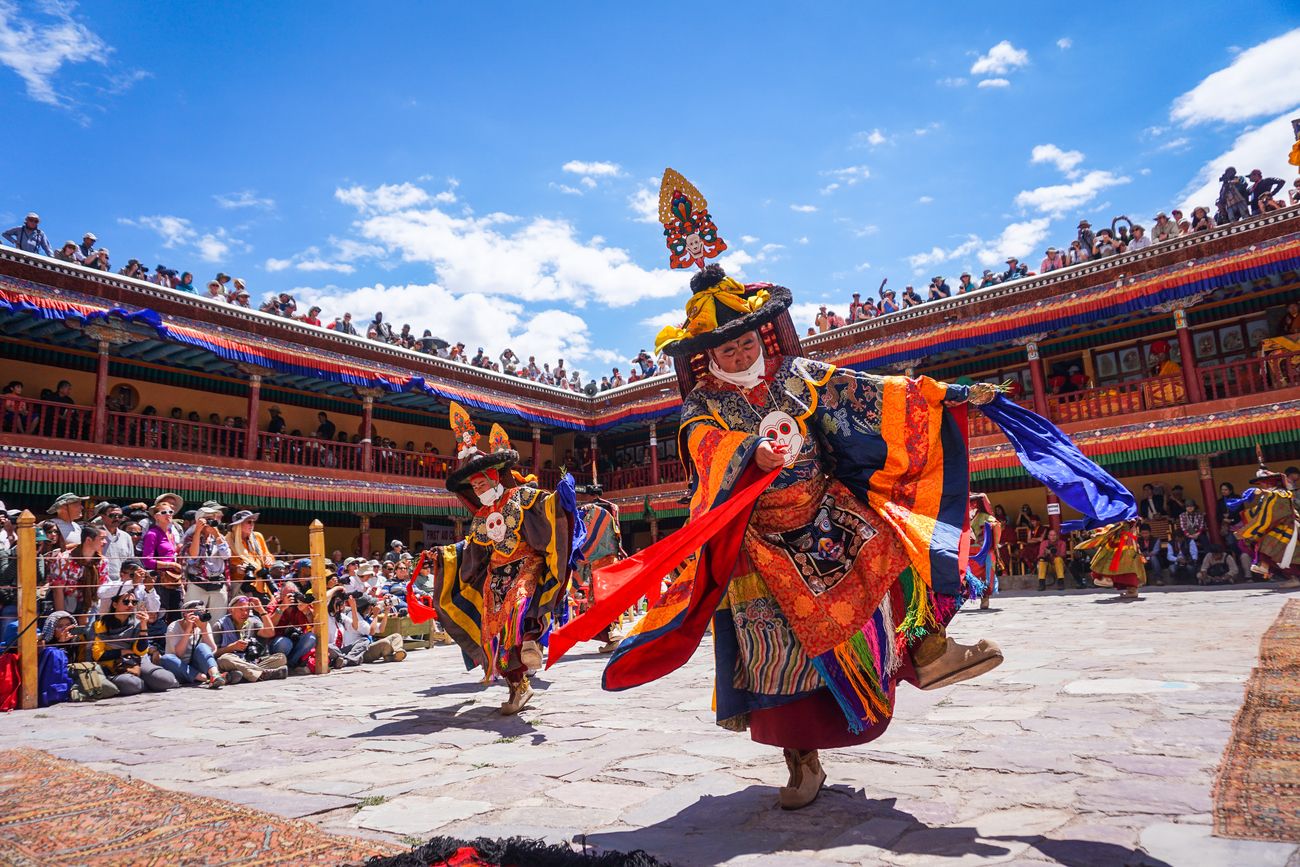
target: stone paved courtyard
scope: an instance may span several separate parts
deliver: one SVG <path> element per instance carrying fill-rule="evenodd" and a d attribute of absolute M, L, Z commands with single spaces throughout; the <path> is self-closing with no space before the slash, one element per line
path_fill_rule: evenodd
<path fill-rule="evenodd" d="M 538 682 L 534 706 L 513 720 L 496 715 L 505 688 L 473 683 L 453 647 L 413 652 L 405 663 L 209 692 L 201 689 L 4 715 L 0 735 L 8 746 L 29 746 L 176 790 L 225 798 L 355 835 L 414 842 L 435 833 L 573 839 L 621 850 L 643 848 L 675 865 L 863 864 L 1300 865 L 1296 846 L 1210 837 L 1211 784 L 1264 629 L 1274 620 L 1287 596 L 1259 585 L 1222 590 L 1150 592 L 1142 601 L 1122 605 L 1101 592 L 1008 595 L 996 599 L 993 611 L 960 613 L 951 631 L 959 638 L 988 637 L 1001 642 L 1009 659 L 999 670 L 973 683 L 931 693 L 900 689 L 896 723 L 871 747 L 823 753 L 831 785 L 815 805 L 797 814 L 773 806 L 785 770 L 778 752 L 714 727 L 710 710 L 711 656 L 707 643 L 687 667 L 654 686 L 615 695 L 599 691 L 600 657 L 589 643 Z"/>

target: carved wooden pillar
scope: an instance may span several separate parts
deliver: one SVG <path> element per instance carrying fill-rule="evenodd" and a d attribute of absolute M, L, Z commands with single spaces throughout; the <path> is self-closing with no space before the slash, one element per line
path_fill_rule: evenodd
<path fill-rule="evenodd" d="M 372 435 L 373 423 L 373 411 L 374 397 L 370 395 L 363 395 L 363 405 L 362 417 L 363 429 L 363 435 L 360 442 L 362 468 L 364 472 L 373 472 L 374 468 Z"/>
<path fill-rule="evenodd" d="M 1221 545 L 1223 541 L 1218 520 L 1216 514 L 1217 494 L 1217 486 L 1213 475 L 1212 462 L 1213 454 L 1196 455 L 1198 474 L 1200 483 L 1202 500 L 1202 511 L 1206 516 L 1207 529 L 1212 543 Z"/>
<path fill-rule="evenodd" d="M 657 485 L 660 483 L 659 472 L 659 465 L 657 445 L 657 423 L 652 421 L 649 426 L 650 471 L 651 472 L 650 485 Z M 652 535 L 655 534 L 655 526 L 652 522 Z"/>
<path fill-rule="evenodd" d="M 1193 344 L 1185 308 L 1179 307 L 1174 310 L 1174 319 L 1180 354 L 1183 381 L 1189 403 L 1198 403 L 1204 400 Z"/>
<path fill-rule="evenodd" d="M 1050 418 L 1046 390 L 1046 380 L 1044 368 L 1036 340 L 1030 339 L 1025 343 L 1033 393 L 1034 411 L 1045 418 Z M 1059 498 L 1049 490 L 1046 495 L 1047 513 L 1049 526 L 1059 532 L 1061 523 Z"/>
<path fill-rule="evenodd" d="M 106 404 L 108 391 L 109 351 L 110 344 L 108 340 L 100 339 L 97 343 L 97 364 L 95 385 L 92 441 L 97 444 L 103 444 L 106 439 L 108 417 Z"/>
<path fill-rule="evenodd" d="M 598 450 L 597 434 L 590 434 L 591 464 L 591 482 L 594 486 L 598 484 L 597 460 Z"/>
<path fill-rule="evenodd" d="M 370 539 L 371 521 L 372 515 L 368 513 L 359 513 L 360 524 L 359 541 L 360 556 L 364 558 L 369 558 L 371 548 L 370 543 Z"/>
<path fill-rule="evenodd" d="M 243 457 L 250 461 L 255 461 L 257 457 L 259 434 L 260 399 L 261 375 L 254 374 L 249 377 L 249 388 L 246 415 L 248 421 L 245 436 L 245 448 Z"/>
<path fill-rule="evenodd" d="M 542 463 L 541 458 L 541 427 L 537 425 L 533 425 L 531 430 L 533 451 L 532 456 L 532 469 L 534 474 L 540 473 Z"/>

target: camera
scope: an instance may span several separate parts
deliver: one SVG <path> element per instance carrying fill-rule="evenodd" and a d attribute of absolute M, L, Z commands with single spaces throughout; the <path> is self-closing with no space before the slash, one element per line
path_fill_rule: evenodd
<path fill-rule="evenodd" d="M 206 610 L 202 610 L 197 615 L 200 622 L 210 622 L 212 619 L 212 613 Z"/>
<path fill-rule="evenodd" d="M 296 643 L 303 635 L 303 630 L 295 627 L 285 630 L 284 637 L 288 638 L 290 642 Z"/>
<path fill-rule="evenodd" d="M 256 662 L 266 655 L 266 649 L 264 645 L 260 640 L 254 639 L 249 639 L 243 653 L 245 660 L 249 662 Z"/>

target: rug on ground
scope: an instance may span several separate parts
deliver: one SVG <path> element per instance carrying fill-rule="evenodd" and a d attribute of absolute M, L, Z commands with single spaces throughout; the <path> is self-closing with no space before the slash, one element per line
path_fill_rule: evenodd
<path fill-rule="evenodd" d="M 1243 705 L 1235 720 L 1232 735 L 1222 760 L 1214 789 L 1214 824 L 1216 835 L 1285 842 L 1300 840 L 1300 600 L 1291 600 L 1262 638 L 1259 662 L 1247 684 Z"/>
<path fill-rule="evenodd" d="M 401 847 L 324 833 L 309 820 L 287 819 L 212 798 L 193 796 L 101 772 L 32 749 L 0 750 L 0 853 L 0 862 L 30 865 L 138 865 L 144 867 L 210 864 L 241 865 L 335 865 L 399 851 Z"/>
<path fill-rule="evenodd" d="M 413 848 L 410 852 L 390 857 L 375 857 L 366 862 L 365 867 L 671 867 L 640 850 L 628 853 L 575 851 L 571 846 L 516 837 L 505 839 L 479 838 L 472 841 L 461 840 L 449 837 L 434 837 L 427 843 Z"/>

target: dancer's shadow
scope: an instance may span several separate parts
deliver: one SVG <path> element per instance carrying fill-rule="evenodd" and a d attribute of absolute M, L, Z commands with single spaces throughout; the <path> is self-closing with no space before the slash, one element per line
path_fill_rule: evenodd
<path fill-rule="evenodd" d="M 667 819 L 635 830 L 597 833 L 579 840 L 596 848 L 621 851 L 641 849 L 678 867 L 721 863 L 740 856 L 780 851 L 827 850 L 843 847 L 874 847 L 897 854 L 923 855 L 939 859 L 970 857 L 1005 859 L 1013 853 L 1005 843 L 1024 843 L 1060 864 L 1081 867 L 1100 865 L 1128 865 L 1132 867 L 1172 867 L 1138 850 L 1115 844 L 1085 840 L 1051 839 L 1038 835 L 980 835 L 974 826 L 930 826 L 896 806 L 896 798 L 870 799 L 849 786 L 829 786 L 814 804 L 798 812 L 784 812 L 776 806 L 777 790 L 773 787 L 754 785 L 725 796 L 705 796 Z M 873 863 L 871 856 L 857 853 L 862 863 Z"/>
<path fill-rule="evenodd" d="M 546 738 L 523 718 L 531 716 L 526 708 L 521 714 L 502 716 L 497 705 L 463 701 L 456 705 L 438 708 L 408 707 L 390 708 L 372 712 L 367 716 L 378 723 L 373 729 L 351 734 L 348 738 L 373 738 L 388 739 L 440 732 L 450 729 L 477 730 L 495 733 L 499 738 L 516 738 L 530 735 L 535 743 L 541 743 Z"/>
<path fill-rule="evenodd" d="M 1132 598 L 1127 598 L 1119 596 L 1111 596 L 1093 600 L 1093 604 L 1101 604 L 1105 605 L 1116 604 L 1128 604 L 1134 602 L 1143 602 L 1148 598 L 1144 596 L 1140 596 Z"/>

